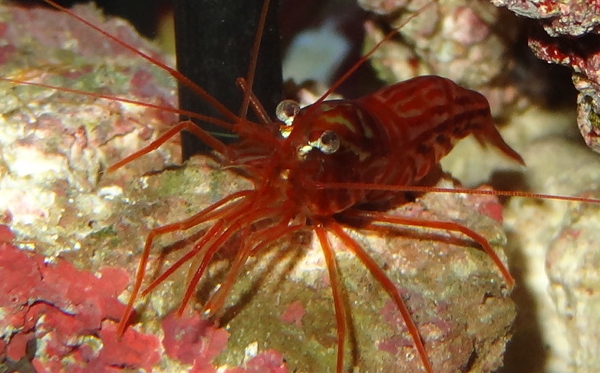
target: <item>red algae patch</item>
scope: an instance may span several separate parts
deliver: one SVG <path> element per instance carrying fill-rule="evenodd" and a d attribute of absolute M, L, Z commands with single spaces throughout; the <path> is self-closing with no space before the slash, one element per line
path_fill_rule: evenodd
<path fill-rule="evenodd" d="M 43 256 L 21 250 L 7 243 L 0 243 L 0 299 L 0 354 L 15 362 L 27 358 L 27 347 L 30 342 L 36 342 L 36 351 L 30 362 L 37 371 L 67 371 L 108 372 L 125 367 L 130 368 L 140 368 L 150 372 L 159 359 L 159 340 L 153 335 L 140 333 L 131 329 L 120 338 L 116 334 L 115 322 L 124 310 L 124 305 L 117 300 L 117 295 L 123 291 L 128 281 L 128 275 L 121 269 L 103 268 L 97 276 L 89 272 L 78 270 L 66 261 L 59 259 L 55 262 L 48 262 Z"/>

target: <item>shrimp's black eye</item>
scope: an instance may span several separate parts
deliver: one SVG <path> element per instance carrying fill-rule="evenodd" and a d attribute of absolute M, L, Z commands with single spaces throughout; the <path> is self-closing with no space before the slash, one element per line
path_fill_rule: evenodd
<path fill-rule="evenodd" d="M 335 132 L 330 130 L 326 130 L 316 137 L 318 135 L 314 134 L 316 139 L 312 141 L 308 141 L 308 144 L 298 147 L 298 159 L 305 159 L 308 153 L 315 149 L 319 150 L 321 153 L 329 155 L 335 153 L 339 149 L 340 145 L 340 140 L 338 134 Z"/>
<path fill-rule="evenodd" d="M 325 130 L 321 135 L 316 141 L 310 143 L 311 147 L 319 149 L 323 154 L 333 154 L 339 149 L 340 145 L 340 141 L 339 137 L 336 132 L 329 130 Z"/>
<path fill-rule="evenodd" d="M 293 100 L 283 100 L 277 105 L 276 110 L 276 115 L 278 119 L 284 123 L 289 126 L 291 125 L 296 115 L 300 110 L 300 106 L 299 103 Z"/>

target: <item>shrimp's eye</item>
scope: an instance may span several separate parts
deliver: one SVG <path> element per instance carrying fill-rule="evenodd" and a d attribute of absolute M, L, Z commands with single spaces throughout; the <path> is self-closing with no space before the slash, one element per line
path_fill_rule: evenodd
<path fill-rule="evenodd" d="M 336 132 L 330 130 L 326 130 L 321 134 L 317 140 L 309 142 L 309 145 L 313 148 L 319 149 L 322 153 L 327 154 L 333 154 L 339 149 L 340 145 L 340 141 L 339 137 Z"/>
<path fill-rule="evenodd" d="M 292 131 L 292 124 L 296 115 L 297 115 L 301 108 L 299 103 L 293 100 L 286 99 L 282 101 L 277 105 L 276 110 L 276 115 L 279 120 L 284 123 L 280 127 L 280 133 L 283 138 L 288 138 Z"/>
<path fill-rule="evenodd" d="M 296 115 L 300 111 L 300 107 L 299 103 L 293 100 L 286 99 L 282 101 L 277 105 L 276 110 L 276 114 L 277 118 L 288 126 L 291 125 Z"/>
<path fill-rule="evenodd" d="M 339 149 L 340 145 L 340 140 L 338 135 L 335 131 L 327 130 L 321 133 L 316 140 L 312 141 L 308 141 L 308 144 L 298 147 L 298 159 L 306 159 L 307 154 L 314 149 L 318 149 L 321 153 L 329 155 L 335 153 Z"/>

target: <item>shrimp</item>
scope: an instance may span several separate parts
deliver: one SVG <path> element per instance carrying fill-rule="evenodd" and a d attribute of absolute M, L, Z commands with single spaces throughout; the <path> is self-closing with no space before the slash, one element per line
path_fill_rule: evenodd
<path fill-rule="evenodd" d="M 233 131 L 241 137 L 240 143 L 226 146 L 189 122 L 183 122 L 146 147 L 108 168 L 111 172 L 153 150 L 185 128 L 214 149 L 223 165 L 238 170 L 252 181 L 254 188 L 231 194 L 186 220 L 153 229 L 146 242 L 127 309 L 119 326 L 120 333 L 124 331 L 141 288 L 153 243 L 156 237 L 170 232 L 189 229 L 201 223 L 213 220 L 214 224 L 195 244 L 193 248 L 148 286 L 144 293 L 150 291 L 188 261 L 200 261 L 193 270 L 178 313 L 182 315 L 213 256 L 236 235 L 240 235 L 240 243 L 226 278 L 217 291 L 202 308 L 210 315 L 221 308 L 248 258 L 264 246 L 284 236 L 309 228 L 315 233 L 322 249 L 331 283 L 337 327 L 338 350 L 335 370 L 340 373 L 344 370 L 344 346 L 347 324 L 346 303 L 341 286 L 335 256 L 329 236 L 335 237 L 358 258 L 389 295 L 402 315 L 426 371 L 432 373 L 433 369 L 417 327 L 394 284 L 376 262 L 343 228 L 375 229 L 375 223 L 425 227 L 461 233 L 478 243 L 494 262 L 510 288 L 515 284 L 508 270 L 485 238 L 469 228 L 453 222 L 439 222 L 393 216 L 382 212 L 405 202 L 406 194 L 378 189 L 379 185 L 418 185 L 437 169 L 439 162 L 451 149 L 455 141 L 472 134 L 481 142 L 493 145 L 515 161 L 523 164 L 523 160 L 502 138 L 494 126 L 487 101 L 481 94 L 460 87 L 447 79 L 434 76 L 425 76 L 397 84 L 356 100 L 322 101 L 302 109 L 289 102 L 282 102 L 279 118 L 288 122 L 287 126 L 277 122 L 252 123 L 243 118 L 233 124 Z M 342 189 L 349 184 L 365 184 L 369 187 Z M 252 96 L 251 87 L 243 87 L 247 100 Z M 260 118 L 268 117 L 259 107 L 254 107 Z M 210 97 L 207 93 L 198 90 L 202 96 Z M 227 110 L 215 105 L 221 111 Z"/>
<path fill-rule="evenodd" d="M 156 149 L 185 128 L 214 149 L 214 160 L 222 166 L 236 171 L 250 181 L 251 186 L 224 197 L 185 220 L 153 229 L 146 240 L 126 311 L 119 324 L 121 334 L 126 330 L 137 298 L 150 292 L 186 264 L 191 263 L 188 284 L 178 311 L 181 316 L 192 298 L 212 259 L 225 248 L 233 246 L 235 252 L 225 279 L 202 308 L 209 315 L 214 315 L 221 309 L 249 259 L 266 249 L 277 240 L 305 232 L 313 232 L 322 251 L 331 285 L 337 330 L 336 372 L 345 371 L 347 365 L 344 346 L 351 328 L 346 296 L 343 289 L 335 246 L 342 246 L 354 254 L 390 297 L 401 314 L 425 372 L 435 372 L 417 324 L 396 285 L 371 255 L 348 231 L 382 232 L 401 226 L 417 226 L 462 234 L 471 240 L 489 256 L 509 290 L 514 284 L 513 278 L 486 238 L 470 228 L 451 221 L 435 221 L 395 215 L 388 211 L 409 202 L 407 192 L 436 190 L 432 187 L 439 178 L 439 162 L 452 148 L 455 141 L 472 134 L 482 143 L 494 146 L 511 159 L 522 164 L 523 160 L 502 138 L 494 126 L 486 99 L 479 93 L 462 88 L 445 78 L 426 76 L 399 83 L 355 100 L 326 101 L 322 98 L 312 105 L 302 109 L 293 102 L 282 102 L 277 121 L 253 122 L 229 112 L 197 86 L 198 94 L 232 119 L 231 123 L 191 113 L 195 116 L 233 130 L 242 140 L 237 144 L 225 145 L 208 133 L 187 121 L 175 126 L 149 145 L 108 168 L 111 173 Z M 206 229 L 187 252 L 142 290 L 151 251 L 156 238 L 165 234 L 188 229 L 205 224 Z M 269 118 L 256 102 L 250 86 L 243 79 L 240 84 L 248 101 L 261 118 Z"/>

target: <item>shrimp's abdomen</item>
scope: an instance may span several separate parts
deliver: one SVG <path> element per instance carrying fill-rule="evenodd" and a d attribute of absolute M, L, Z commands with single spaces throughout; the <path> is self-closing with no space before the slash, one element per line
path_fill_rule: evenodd
<path fill-rule="evenodd" d="M 518 163 L 524 164 L 522 157 L 504 141 L 494 124 L 487 99 L 479 93 L 462 87 L 448 79 L 437 76 L 422 76 L 381 89 L 373 94 L 355 100 L 356 105 L 372 115 L 372 125 L 379 127 L 373 132 L 383 134 L 379 140 L 381 146 L 391 150 L 386 155 L 387 163 L 377 171 L 381 177 L 375 183 L 387 185 L 420 185 L 425 180 L 431 180 L 426 176 L 439 169 L 439 163 L 453 148 L 456 142 L 472 134 L 483 145 L 490 144 Z M 366 194 L 367 204 L 379 205 L 391 203 L 401 197 L 402 193 L 374 191 Z M 368 164 L 363 169 L 368 170 Z"/>
<path fill-rule="evenodd" d="M 417 168 L 415 174 L 417 179 L 426 174 L 427 164 L 437 164 L 453 147 L 456 141 L 472 134 L 483 144 L 493 145 L 510 158 L 522 164 L 522 157 L 504 141 L 495 126 L 487 99 L 481 93 L 461 87 L 449 79 L 437 76 L 421 76 L 382 89 L 372 94 L 355 100 L 358 105 L 365 108 L 376 119 L 376 123 L 385 131 L 385 136 L 396 149 L 400 146 L 404 152 L 409 152 L 416 156 L 426 157 L 428 161 L 423 163 L 425 169 Z M 400 153 L 389 156 L 401 157 Z"/>

